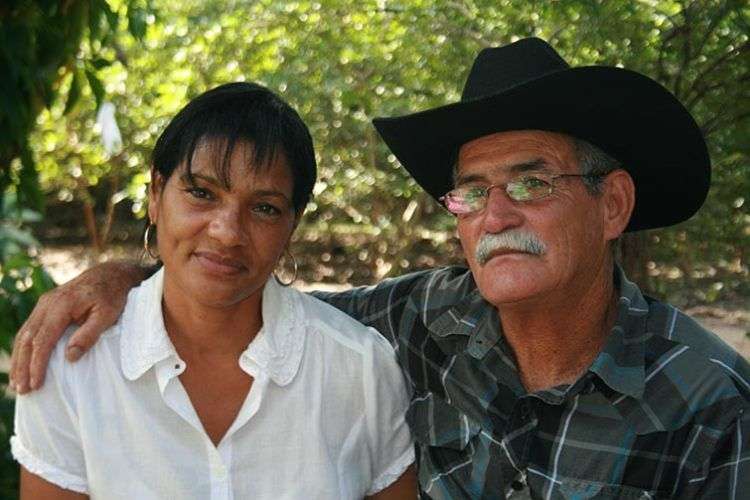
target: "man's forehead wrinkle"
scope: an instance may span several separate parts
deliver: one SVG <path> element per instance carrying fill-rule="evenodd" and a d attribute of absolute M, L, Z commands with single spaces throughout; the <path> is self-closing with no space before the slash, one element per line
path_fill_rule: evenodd
<path fill-rule="evenodd" d="M 532 158 L 534 159 L 517 162 L 512 162 L 508 164 L 489 164 L 485 167 L 481 166 L 472 169 L 472 171 L 463 173 L 459 171 L 456 177 L 455 185 L 459 185 L 477 181 L 487 181 L 499 174 L 515 174 L 533 172 L 549 172 L 551 169 L 548 161 L 542 158 Z"/>
<path fill-rule="evenodd" d="M 536 158 L 531 160 L 517 163 L 511 165 L 506 169 L 511 173 L 522 173 L 534 171 L 549 171 L 550 167 L 549 163 L 543 158 Z"/>

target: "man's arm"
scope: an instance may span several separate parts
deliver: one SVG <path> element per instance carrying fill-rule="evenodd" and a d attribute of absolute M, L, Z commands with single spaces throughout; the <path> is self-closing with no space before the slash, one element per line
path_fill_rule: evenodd
<path fill-rule="evenodd" d="M 10 377 L 12 388 L 21 394 L 40 388 L 43 383 L 50 354 L 67 327 L 74 323 L 80 326 L 71 339 L 66 349 L 66 358 L 71 361 L 77 360 L 97 341 L 102 332 L 116 322 L 124 307 L 129 290 L 151 274 L 154 270 L 133 263 L 100 263 L 69 282 L 46 293 L 42 296 L 29 317 L 16 335 L 11 361 Z"/>
<path fill-rule="evenodd" d="M 341 292 L 327 292 L 313 291 L 312 295 L 339 309 L 360 322 L 377 330 L 393 344 L 399 335 L 398 328 L 402 314 L 411 294 L 419 291 L 420 285 L 435 271 L 425 271 L 408 274 L 400 277 L 387 279 L 375 285 L 358 287 Z"/>

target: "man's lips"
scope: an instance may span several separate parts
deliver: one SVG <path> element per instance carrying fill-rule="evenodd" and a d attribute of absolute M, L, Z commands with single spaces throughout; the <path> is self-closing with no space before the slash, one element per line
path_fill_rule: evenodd
<path fill-rule="evenodd" d="M 209 271 L 214 273 L 228 275 L 240 273 L 246 269 L 246 266 L 241 262 L 236 259 L 216 253 L 207 251 L 197 251 L 193 254 L 202 266 Z"/>
<path fill-rule="evenodd" d="M 496 257 L 511 255 L 534 255 L 530 253 L 522 250 L 506 248 L 501 248 L 492 251 L 485 260 L 485 263 Z"/>

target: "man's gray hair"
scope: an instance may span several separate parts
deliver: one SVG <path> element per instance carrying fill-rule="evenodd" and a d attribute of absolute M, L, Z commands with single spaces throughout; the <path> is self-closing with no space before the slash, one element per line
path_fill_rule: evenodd
<path fill-rule="evenodd" d="M 605 175 L 617 169 L 621 168 L 621 163 L 596 146 L 582 139 L 573 137 L 573 142 L 574 148 L 579 164 L 579 170 L 581 174 Z M 584 177 L 582 180 L 591 194 L 596 195 L 600 194 L 602 185 L 603 177 Z"/>

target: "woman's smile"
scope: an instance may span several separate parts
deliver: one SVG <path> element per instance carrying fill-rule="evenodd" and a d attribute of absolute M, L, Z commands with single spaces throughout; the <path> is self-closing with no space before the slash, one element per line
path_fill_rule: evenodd
<path fill-rule="evenodd" d="M 237 275 L 247 270 L 247 267 L 239 260 L 210 251 L 195 251 L 193 255 L 198 263 L 204 270 L 210 274 L 215 274 L 223 276 L 228 276 Z"/>

